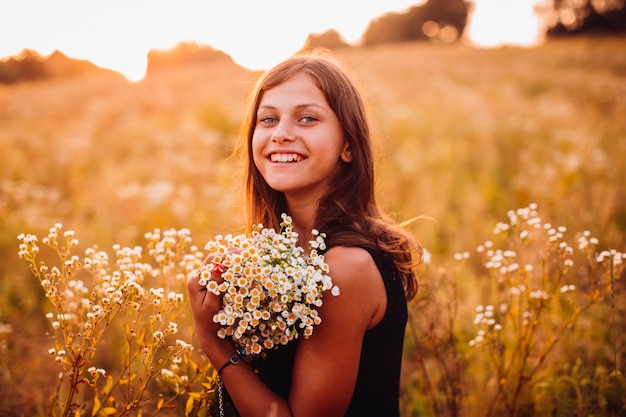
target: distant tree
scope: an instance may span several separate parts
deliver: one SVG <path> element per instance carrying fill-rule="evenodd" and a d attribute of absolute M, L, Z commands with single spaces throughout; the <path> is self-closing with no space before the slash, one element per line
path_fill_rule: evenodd
<path fill-rule="evenodd" d="M 546 11 L 549 24 L 548 34 L 553 36 L 558 35 L 580 33 L 626 33 L 626 0 L 553 0 L 553 6 Z"/>
<path fill-rule="evenodd" d="M 457 40 L 463 32 L 467 24 L 469 2 L 465 0 L 429 0 L 422 5 L 413 6 L 406 13 L 388 13 L 370 22 L 361 40 L 364 45 L 370 45 L 387 42 L 402 42 L 416 40 L 429 40 L 445 42 L 451 42 Z"/>
<path fill-rule="evenodd" d="M 31 80 L 48 77 L 48 74 L 44 60 L 37 52 L 26 49 L 16 58 L 12 57 L 5 61 L 0 62 L 0 83 L 14 83 L 27 80 Z"/>
<path fill-rule="evenodd" d="M 10 84 L 15 83 L 19 81 L 19 64 L 14 58 L 10 58 L 0 62 L 0 83 L 6 84 Z"/>
<path fill-rule="evenodd" d="M 99 75 L 106 74 L 118 77 L 123 77 L 120 73 L 110 70 L 101 68 L 86 60 L 79 60 L 68 57 L 59 51 L 55 51 L 47 57 L 43 57 L 35 51 L 25 49 L 19 55 L 0 61 L 0 83 L 9 84 L 47 78 L 54 78 Z"/>
<path fill-rule="evenodd" d="M 177 68 L 183 65 L 187 65 L 213 63 L 229 61 L 233 62 L 232 57 L 222 51 L 207 45 L 202 45 L 195 42 L 181 42 L 173 48 L 168 50 L 153 50 L 149 51 L 148 56 L 147 75 L 166 69 Z"/>
<path fill-rule="evenodd" d="M 309 34 L 302 50 L 312 49 L 313 48 L 320 47 L 330 49 L 337 49 L 349 47 L 349 46 L 339 33 L 335 29 L 330 29 L 323 33 L 317 34 Z"/>

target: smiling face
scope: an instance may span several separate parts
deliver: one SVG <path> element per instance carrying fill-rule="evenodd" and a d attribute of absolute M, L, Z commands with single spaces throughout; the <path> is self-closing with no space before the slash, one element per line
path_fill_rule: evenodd
<path fill-rule="evenodd" d="M 302 72 L 293 76 L 275 87 L 264 92 L 258 107 L 252 140 L 253 162 L 269 186 L 276 191 L 283 192 L 288 201 L 295 198 L 319 200 L 325 195 L 331 183 L 339 171 L 342 164 L 351 162 L 352 158 L 348 143 L 343 136 L 341 124 L 312 77 Z"/>

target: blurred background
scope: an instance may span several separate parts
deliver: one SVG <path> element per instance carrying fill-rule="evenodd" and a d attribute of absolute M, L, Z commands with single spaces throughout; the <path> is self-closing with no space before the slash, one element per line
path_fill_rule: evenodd
<path fill-rule="evenodd" d="M 312 17 L 278 2 L 264 15 L 257 14 L 251 3 L 221 16 L 219 8 L 193 18 L 208 27 L 224 22 L 245 22 L 236 34 L 218 31 L 214 43 L 190 33 L 150 45 L 149 28 L 166 30 L 145 3 L 142 16 L 124 18 L 125 9 L 112 7 L 102 30 L 110 41 L 99 55 L 88 26 L 99 16 L 87 7 L 61 1 L 57 15 L 46 15 L 46 4 L 30 2 L 28 14 L 18 5 L 5 4 L 2 18 L 20 28 L 10 32 L 6 24 L 1 26 L 0 97 L 0 416 L 40 415 L 59 369 L 47 353 L 49 324 L 44 315 L 50 309 L 39 284 L 17 254 L 19 233 L 45 234 L 57 221 L 77 233 L 82 251 L 94 245 L 107 249 L 116 243 L 131 247 L 142 243 L 144 234 L 156 228 L 188 228 L 198 246 L 219 233 L 241 231 L 240 170 L 229 157 L 235 144 L 247 93 L 269 58 L 275 62 L 301 49 L 320 46 L 336 51 L 364 89 L 376 138 L 378 199 L 398 222 L 422 215 L 435 220 L 414 222 L 410 227 L 437 263 L 447 265 L 456 253 L 471 250 L 486 240 L 507 212 L 536 202 L 545 222 L 566 227 L 570 235 L 587 230 L 600 240 L 602 248 L 626 251 L 626 4 L 623 0 L 554 0 L 547 2 L 430 0 L 361 16 L 361 31 L 347 39 L 339 26 L 305 26 Z M 621 371 L 625 363 L 623 314 L 617 314 L 619 342 L 606 342 L 610 329 L 599 325 L 589 336 L 588 366 L 609 365 L 613 348 Z M 315 16 L 333 15 L 331 22 L 349 21 L 359 8 L 354 4 L 342 11 L 317 10 Z M 613 311 L 624 312 L 623 277 L 613 293 Z M 228 50 L 218 42 L 236 38 L 245 48 Z M 143 42 L 114 37 L 126 29 L 139 35 Z M 405 406 L 406 415 L 431 415 L 425 408 Z M 313 28 L 299 39 L 285 27 Z M 74 49 L 66 40 L 80 39 L 83 30 L 85 49 Z M 483 279 L 476 264 L 466 284 Z M 599 313 L 591 321 L 604 324 L 609 321 Z M 623 401 L 611 415 L 625 415 Z M 467 299 L 477 303 L 482 294 L 474 292 Z M 263 27 L 280 27 L 284 30 L 265 33 Z M 280 50 L 282 40 L 297 43 Z M 564 355 L 557 360 L 567 363 L 573 359 Z M 181 1 L 181 11 L 193 4 Z M 38 47 L 35 38 L 48 40 Z M 48 20 L 43 29 L 36 24 Z"/>

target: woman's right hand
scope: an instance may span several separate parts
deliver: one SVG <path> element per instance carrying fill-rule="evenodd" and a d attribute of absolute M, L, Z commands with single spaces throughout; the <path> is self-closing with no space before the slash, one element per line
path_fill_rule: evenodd
<path fill-rule="evenodd" d="M 218 254 L 214 253 L 208 255 L 200 268 L 191 272 L 187 278 L 187 289 L 194 322 L 194 327 L 200 344 L 206 354 L 219 339 L 217 333 L 221 325 L 212 319 L 222 308 L 222 295 L 217 295 L 207 290 L 206 287 L 200 284 L 201 273 L 204 266 L 213 264 Z M 214 264 L 218 267 L 213 269 L 210 276 L 210 280 L 221 283 L 223 279 L 219 267 L 224 268 L 218 263 Z"/>

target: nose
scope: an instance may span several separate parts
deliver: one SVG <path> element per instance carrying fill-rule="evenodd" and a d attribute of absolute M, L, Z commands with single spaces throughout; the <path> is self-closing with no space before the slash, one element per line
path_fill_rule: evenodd
<path fill-rule="evenodd" d="M 292 125 L 286 120 L 282 119 L 277 123 L 273 132 L 272 131 L 271 140 L 280 143 L 287 141 L 291 141 L 294 140 L 295 136 L 294 130 Z"/>

